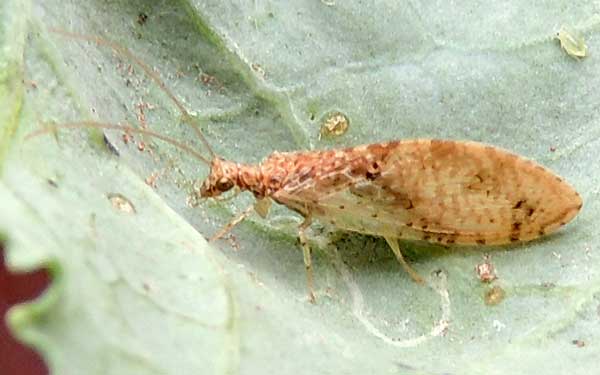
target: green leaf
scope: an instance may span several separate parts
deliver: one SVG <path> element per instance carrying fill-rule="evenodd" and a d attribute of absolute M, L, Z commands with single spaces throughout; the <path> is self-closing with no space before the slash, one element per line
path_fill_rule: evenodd
<path fill-rule="evenodd" d="M 263 373 L 403 373 L 592 373 L 597 367 L 600 337 L 599 170 L 597 151 L 600 146 L 599 78 L 600 17 L 593 2 L 551 1 L 542 5 L 513 1 L 495 5 L 487 3 L 381 2 L 369 5 L 348 1 L 248 2 L 74 2 L 5 0 L 0 6 L 0 122 L 1 130 L 0 231 L 7 244 L 7 262 L 16 272 L 46 266 L 55 277 L 49 290 L 37 301 L 14 308 L 8 317 L 14 334 L 41 351 L 54 374 Z M 241 162 L 256 163 L 273 151 L 331 148 L 403 138 L 428 137 L 477 140 L 509 149 L 544 164 L 566 178 L 581 193 L 585 206 L 577 219 L 554 236 L 511 248 L 444 248 L 418 243 L 402 243 L 414 268 L 429 280 L 428 288 L 413 284 L 380 239 L 348 234 L 328 235 L 318 224 L 311 228 L 318 304 L 307 303 L 304 267 L 296 236 L 299 216 L 279 206 L 265 220 L 253 217 L 234 229 L 232 238 L 208 245 L 205 240 L 254 200 L 244 193 L 229 201 L 193 203 L 194 183 L 207 175 L 207 166 L 169 145 L 135 135 L 125 144 L 122 132 L 66 130 L 24 139 L 45 124 L 90 120 L 141 125 L 194 146 L 209 156 L 174 103 L 140 68 L 105 45 L 58 33 L 51 29 L 104 37 L 122 44 L 158 73 L 199 125 L 218 155 Z M 569 24 L 583 32 L 590 55 L 578 62 L 562 51 L 554 35 L 561 24 Z M 485 305 L 484 296 L 489 287 L 478 280 L 474 269 L 487 253 L 500 275 L 494 283 L 506 292 L 506 298 L 496 306 Z M 350 119 L 348 132 L 338 137 L 319 137 L 322 118 L 335 111 Z"/>

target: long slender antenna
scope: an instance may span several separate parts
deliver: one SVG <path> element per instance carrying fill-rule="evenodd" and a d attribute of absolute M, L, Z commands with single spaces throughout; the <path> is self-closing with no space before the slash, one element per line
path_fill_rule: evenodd
<path fill-rule="evenodd" d="M 58 129 L 68 129 L 91 128 L 106 129 L 117 130 L 141 134 L 159 139 L 180 149 L 187 152 L 197 159 L 210 166 L 211 162 L 206 158 L 192 148 L 167 136 L 148 130 L 121 125 L 106 123 L 102 123 L 91 121 L 80 121 L 82 122 L 77 122 L 61 124 L 45 124 L 44 128 L 35 131 L 29 134 L 25 138 L 26 141 L 32 138 L 55 131 Z"/>
<path fill-rule="evenodd" d="M 159 76 L 145 63 L 125 47 L 115 42 L 97 36 L 74 33 L 54 28 L 48 28 L 49 32 L 55 33 L 67 37 L 92 42 L 99 45 L 107 46 L 113 50 L 116 53 L 124 56 L 142 69 L 159 87 L 175 104 L 187 122 L 193 118 L 183 105 L 169 89 Z M 207 140 L 197 126 L 192 124 L 192 128 L 210 154 L 211 158 L 215 158 L 216 155 Z"/>

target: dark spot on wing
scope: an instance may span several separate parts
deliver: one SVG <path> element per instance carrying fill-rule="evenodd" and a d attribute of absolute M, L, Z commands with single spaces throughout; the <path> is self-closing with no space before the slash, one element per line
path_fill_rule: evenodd
<path fill-rule="evenodd" d="M 367 180 L 373 181 L 374 180 L 382 174 L 379 172 L 372 172 L 368 171 L 367 170 L 366 175 Z"/>
<path fill-rule="evenodd" d="M 367 179 L 371 181 L 375 180 L 375 179 L 381 175 L 380 167 L 379 162 L 375 161 L 371 163 L 371 165 L 367 168 L 366 177 Z"/>
<path fill-rule="evenodd" d="M 311 168 L 300 175 L 298 179 L 299 182 L 302 183 L 304 182 L 313 176 L 313 169 Z"/>
<path fill-rule="evenodd" d="M 514 209 L 520 209 L 522 206 L 526 201 L 524 200 L 519 200 L 515 205 L 513 208 Z"/>

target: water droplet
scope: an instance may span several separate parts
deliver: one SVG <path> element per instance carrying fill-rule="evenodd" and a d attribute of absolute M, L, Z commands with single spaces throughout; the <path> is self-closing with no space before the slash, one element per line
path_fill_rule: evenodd
<path fill-rule="evenodd" d="M 136 213 L 136 210 L 133 204 L 126 197 L 121 194 L 117 193 L 108 193 L 107 196 L 114 208 L 125 213 L 132 214 Z"/>

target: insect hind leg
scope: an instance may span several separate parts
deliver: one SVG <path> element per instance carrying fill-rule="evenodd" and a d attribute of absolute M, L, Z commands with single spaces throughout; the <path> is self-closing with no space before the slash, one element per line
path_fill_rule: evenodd
<path fill-rule="evenodd" d="M 309 227 L 311 223 L 311 217 L 306 217 L 302 224 L 298 227 L 299 233 L 299 237 L 302 248 L 307 280 L 307 285 L 309 293 L 309 301 L 312 303 L 316 303 L 316 299 L 313 287 L 313 274 L 312 269 L 311 250 L 309 245 L 307 239 L 305 231 Z"/>
<path fill-rule="evenodd" d="M 403 256 L 400 248 L 398 242 L 398 238 L 388 236 L 384 236 L 388 244 L 394 253 L 398 261 L 404 269 L 410 276 L 414 281 L 420 284 L 425 284 L 424 280 L 406 261 Z"/>

